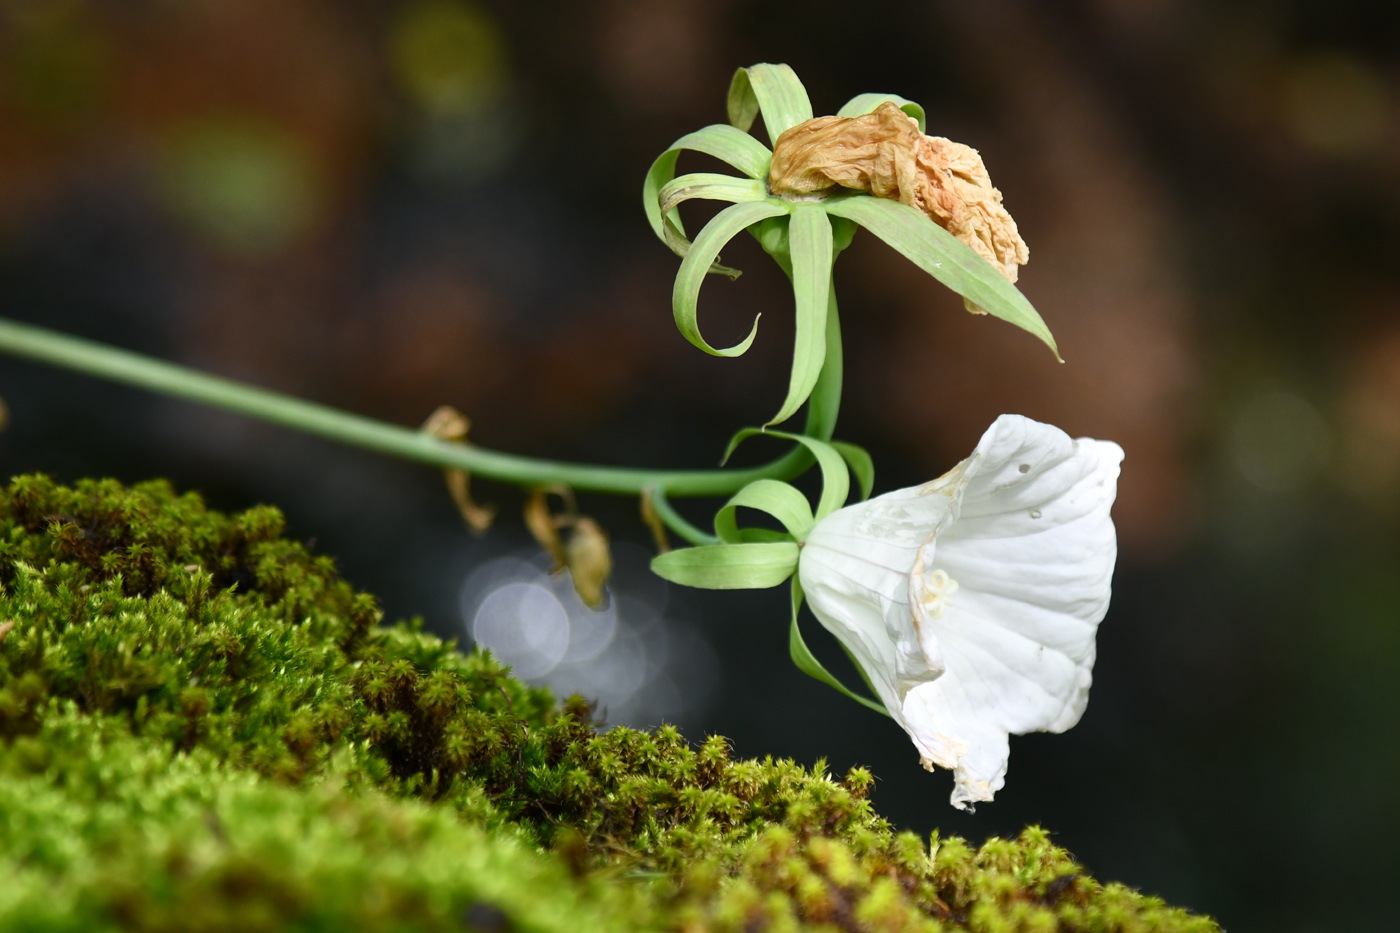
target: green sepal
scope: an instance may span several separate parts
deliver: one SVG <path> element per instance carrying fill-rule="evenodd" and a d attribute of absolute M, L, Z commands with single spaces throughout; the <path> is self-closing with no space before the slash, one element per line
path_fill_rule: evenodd
<path fill-rule="evenodd" d="M 737 531 L 737 543 L 757 543 L 790 542 L 794 537 L 786 532 L 774 529 L 758 528 L 742 528 Z"/>
<path fill-rule="evenodd" d="M 819 377 L 826 355 L 826 322 L 834 256 L 832 227 L 824 210 L 815 205 L 797 205 L 792 208 L 787 237 L 795 304 L 795 331 L 793 360 L 788 393 L 778 413 L 769 421 L 769 425 L 781 423 L 791 417 L 808 398 Z"/>
<path fill-rule="evenodd" d="M 707 589 L 737 589 L 774 587 L 784 582 L 796 571 L 799 554 L 798 545 L 790 542 L 725 544 L 677 549 L 654 557 L 650 567 L 657 575 L 673 583 Z"/>
<path fill-rule="evenodd" d="M 835 689 L 844 695 L 885 716 L 892 716 L 884 705 L 850 690 L 829 672 L 814 656 L 803 639 L 798 623 L 799 611 L 804 596 L 799 580 L 795 575 L 792 579 L 792 608 L 789 639 L 790 656 L 799 670 L 811 677 Z M 869 687 L 871 681 L 857 662 L 856 667 Z"/>
<path fill-rule="evenodd" d="M 843 458 L 856 478 L 861 491 L 861 501 L 868 499 L 873 489 L 874 479 L 874 467 L 873 460 L 868 452 L 863 448 L 852 443 L 839 441 L 830 441 L 831 445 Z"/>
<path fill-rule="evenodd" d="M 643 201 L 644 210 L 655 235 L 669 246 L 676 249 L 668 235 L 667 220 L 680 237 L 684 239 L 684 228 L 675 207 L 663 215 L 660 204 L 660 191 L 674 179 L 677 160 L 681 151 L 690 150 L 701 152 L 724 161 L 751 179 L 766 180 L 771 160 L 771 152 L 750 134 L 728 125 L 714 124 L 681 137 L 654 161 L 644 180 Z"/>
<path fill-rule="evenodd" d="M 743 441 L 757 434 L 795 441 L 803 445 L 813 454 L 821 470 L 823 481 L 823 488 L 814 517 L 817 522 L 845 504 L 849 491 L 849 475 L 845 460 L 830 443 L 808 436 L 779 431 L 746 428 L 736 433 L 729 443 L 721 463 L 725 463 Z"/>
<path fill-rule="evenodd" d="M 723 210 L 702 229 L 687 253 L 676 276 L 673 292 L 673 310 L 678 329 L 693 344 L 711 355 L 731 357 L 740 355 L 746 351 L 755 337 L 760 315 L 756 317 L 750 333 L 741 343 L 727 349 L 717 349 L 709 345 L 700 334 L 697 321 L 698 294 L 704 279 L 720 250 L 735 234 L 754 223 L 786 212 L 786 208 L 768 201 L 736 204 Z"/>
<path fill-rule="evenodd" d="M 754 538 L 745 538 L 743 532 L 754 531 L 772 532 L 770 529 L 738 529 L 735 511 L 740 507 L 753 508 L 767 513 L 777 519 L 786 529 L 791 538 L 800 541 L 810 532 L 815 520 L 809 503 L 804 495 L 790 484 L 772 479 L 760 479 L 749 484 L 734 495 L 716 514 L 714 524 L 716 534 L 724 543 L 736 543 Z"/>
<path fill-rule="evenodd" d="M 729 122 L 739 130 L 748 131 L 761 112 L 771 142 L 775 144 L 779 136 L 788 129 L 813 117 L 811 105 L 804 87 L 789 65 L 761 63 L 736 70 L 729 90 L 727 106 Z"/>
<path fill-rule="evenodd" d="M 676 210 L 685 200 L 696 199 L 720 200 L 735 203 L 764 201 L 768 196 L 766 184 L 762 181 L 719 174 L 703 173 L 692 173 L 675 178 L 662 187 L 658 195 L 662 222 L 663 239 L 676 255 L 684 258 L 692 247 L 678 223 Z M 708 271 L 736 279 L 740 274 L 739 270 L 713 263 Z"/>
<path fill-rule="evenodd" d="M 921 133 L 926 133 L 925 109 L 919 104 L 895 94 L 865 93 L 852 98 L 836 112 L 838 117 L 851 118 L 874 112 L 883 102 L 893 102 L 906 114 L 916 120 Z"/>
<path fill-rule="evenodd" d="M 830 214 L 850 219 L 871 232 L 942 283 L 988 313 L 1016 325 L 1040 338 L 1060 358 L 1054 339 L 1041 317 L 1020 291 L 989 262 L 918 210 L 893 200 L 865 195 L 829 198 L 824 205 Z"/>

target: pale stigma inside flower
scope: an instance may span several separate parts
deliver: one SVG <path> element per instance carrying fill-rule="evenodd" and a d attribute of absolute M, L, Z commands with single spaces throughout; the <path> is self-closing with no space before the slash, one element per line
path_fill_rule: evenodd
<path fill-rule="evenodd" d="M 930 575 L 927 581 L 923 601 L 925 607 L 931 617 L 938 618 L 951 603 L 951 597 L 959 588 L 958 583 L 954 580 L 942 569 L 936 569 Z"/>

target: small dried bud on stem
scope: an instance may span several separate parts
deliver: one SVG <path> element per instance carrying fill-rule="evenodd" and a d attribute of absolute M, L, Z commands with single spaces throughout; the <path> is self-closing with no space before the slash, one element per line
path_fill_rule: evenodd
<path fill-rule="evenodd" d="M 604 602 L 605 586 L 612 569 L 612 564 L 608 536 L 592 518 L 578 514 L 572 490 L 563 485 L 535 488 L 526 502 L 524 512 L 525 523 L 537 541 L 554 559 L 554 572 L 568 568 L 576 591 L 584 603 L 592 608 L 600 608 Z M 548 498 L 551 494 L 559 497 L 564 505 L 564 511 L 558 515 L 550 512 Z M 563 529 L 569 529 L 570 533 L 566 543 L 559 533 Z"/>
<path fill-rule="evenodd" d="M 829 116 L 809 120 L 787 129 L 775 143 L 768 184 L 773 195 L 793 199 L 823 196 L 838 187 L 868 192 L 875 196 L 893 199 L 919 210 L 997 267 L 1010 282 L 1017 281 L 1019 266 L 1028 262 L 1028 250 L 976 150 L 944 138 L 924 135 L 913 120 L 890 101 L 868 114 L 852 118 Z"/>
<path fill-rule="evenodd" d="M 444 476 L 449 493 L 463 518 L 474 534 L 482 534 L 492 525 L 496 511 L 494 506 L 483 506 L 476 503 L 470 495 L 470 476 L 466 471 L 455 469 L 446 469 Z M 439 439 L 461 443 L 465 443 L 470 426 L 469 420 L 452 406 L 443 405 L 436 409 L 423 424 L 421 430 Z"/>

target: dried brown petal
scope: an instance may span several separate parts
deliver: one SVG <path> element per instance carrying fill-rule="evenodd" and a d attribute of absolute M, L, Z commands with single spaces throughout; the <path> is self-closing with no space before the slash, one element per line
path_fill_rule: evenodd
<path fill-rule="evenodd" d="M 822 196 L 839 186 L 890 198 L 920 210 L 994 265 L 1013 283 L 1021 266 L 1028 261 L 1028 248 L 1004 206 L 1000 191 L 992 186 L 983 161 L 975 149 L 946 139 L 922 135 L 916 122 L 890 101 L 872 112 L 855 118 L 821 117 L 791 127 L 776 140 L 768 185 L 774 195 L 791 198 Z"/>

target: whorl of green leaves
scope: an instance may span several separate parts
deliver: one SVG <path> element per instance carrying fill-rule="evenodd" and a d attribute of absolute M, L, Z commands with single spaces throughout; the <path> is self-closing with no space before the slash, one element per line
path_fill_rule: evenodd
<path fill-rule="evenodd" d="M 757 335 L 757 318 L 746 338 L 729 348 L 715 348 L 702 336 L 698 322 L 698 300 L 702 283 L 710 272 L 737 278 L 740 271 L 720 264 L 719 253 L 738 232 L 749 230 L 793 282 L 796 339 L 788 393 L 769 425 L 781 423 L 796 413 L 812 392 L 824 364 L 826 328 L 834 260 L 850 241 L 856 225 L 867 229 L 975 307 L 1031 332 L 1059 356 L 1053 336 L 1029 301 L 988 262 L 921 212 L 892 200 L 844 191 L 818 200 L 791 201 L 770 194 L 767 183 L 773 152 L 748 132 L 761 115 L 771 145 L 785 131 L 814 117 L 805 88 L 789 65 L 759 64 L 737 70 L 730 86 L 727 105 L 729 125 L 710 125 L 680 138 L 654 161 L 644 181 L 643 206 L 655 234 L 683 259 L 673 289 L 673 313 L 680 332 L 697 347 L 713 355 L 731 357 L 745 353 Z M 893 102 L 925 129 L 924 108 L 897 95 L 865 93 L 852 98 L 837 113 L 844 118 L 870 113 L 886 101 Z M 690 198 L 731 202 L 690 242 L 685 235 L 678 207 Z M 685 150 L 698 151 L 729 164 L 745 177 L 711 173 L 675 174 L 678 157 Z"/>
<path fill-rule="evenodd" d="M 735 760 L 719 736 L 692 746 L 675 729 L 599 731 L 580 698 L 557 707 L 546 693 L 525 687 L 483 653 L 465 654 L 408 624 L 380 627 L 375 602 L 337 577 L 331 562 L 282 537 L 283 518 L 269 507 L 224 517 L 162 483 L 83 482 L 70 489 L 30 475 L 0 491 L 0 872 L 0 929 L 57 931 L 430 930 L 904 930 L 1215 931 L 1216 925 L 1118 885 L 1100 885 L 1038 829 L 976 847 L 956 838 L 895 833 L 870 807 L 871 775 L 859 767 L 833 781 L 823 763 Z"/>

